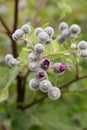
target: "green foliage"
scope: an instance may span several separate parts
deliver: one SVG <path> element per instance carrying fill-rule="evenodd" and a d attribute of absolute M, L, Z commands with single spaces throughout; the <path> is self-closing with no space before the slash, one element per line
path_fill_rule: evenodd
<path fill-rule="evenodd" d="M 31 107 L 25 111 L 21 111 L 17 109 L 16 110 L 16 105 L 18 105 L 15 98 L 17 98 L 17 90 L 16 85 L 18 84 L 14 81 L 19 73 L 20 73 L 24 76 L 26 74 L 28 63 L 29 65 L 28 55 L 32 50 L 32 49 L 29 45 L 27 48 L 22 44 L 19 43 L 18 47 L 21 66 L 19 63 L 17 67 L 9 68 L 5 67 L 4 65 L 0 66 L 0 130 L 2 130 L 1 126 L 3 122 L 4 123 L 12 130 L 74 130 L 72 129 L 79 130 L 86 130 L 87 128 L 87 91 L 83 92 L 84 89 L 87 89 L 87 80 L 82 80 L 74 83 L 69 86 L 65 86 L 67 87 L 61 90 L 63 91 L 63 90 L 68 93 L 63 94 L 62 98 L 57 101 L 49 101 L 51 100 L 47 99 L 44 101 L 38 102 L 38 104 Z M 40 10 L 39 15 L 38 13 L 37 21 L 34 26 L 42 26 L 42 28 L 44 28 L 51 25 L 53 26 L 57 34 L 59 33 L 57 29 L 60 22 L 61 21 L 67 21 L 70 25 L 73 23 L 77 23 L 81 26 L 83 34 L 80 38 L 82 41 L 82 39 L 87 40 L 87 18 L 86 20 L 87 14 L 87 0 L 65 0 L 60 1 L 56 0 L 47 0 L 44 8 Z M 44 58 L 48 58 L 49 59 L 53 62 L 61 62 L 66 63 L 68 67 L 68 71 L 63 75 L 59 76 L 57 76 L 50 71 L 47 72 L 49 76 L 49 80 L 51 81 L 54 86 L 60 86 L 75 78 L 75 64 L 79 61 L 78 66 L 79 64 L 79 75 L 83 75 L 87 74 L 87 60 L 79 60 L 75 58 L 74 53 L 73 51 L 70 56 L 66 56 L 65 54 L 67 46 L 69 48 L 71 44 L 68 40 L 65 46 L 64 46 L 57 44 L 56 40 L 53 40 L 52 44 L 48 45 L 50 46 L 45 45 L 46 50 L 44 54 L 43 55 Z M 32 45 L 34 46 L 38 41 L 37 37 L 34 34 L 34 29 L 30 23 L 29 21 L 32 21 L 34 14 L 35 16 L 36 10 L 36 6 L 39 3 L 35 0 L 31 0 L 33 1 L 27 1 L 27 7 L 19 12 L 19 17 L 18 28 L 20 28 L 23 24 L 27 22 L 31 25 L 32 31 L 30 35 L 24 35 L 24 38 L 28 38 L 30 44 L 33 39 L 33 41 Z M 3 13 L 3 18 L 7 23 L 7 24 L 10 28 L 10 30 L 12 30 L 12 26 L 13 16 L 13 12 L 14 0 L 7 0 L 9 1 L 1 2 L 0 0 L 0 6 L 3 5 L 7 7 L 8 11 L 8 12 L 5 16 Z M 35 97 L 36 95 L 36 99 L 45 95 L 39 92 L 35 93 L 29 90 L 28 85 L 29 80 L 34 76 L 30 72 L 27 78 L 27 82 L 25 85 L 26 89 L 25 100 L 22 105 L 25 105 L 31 102 Z M 0 35 L 0 59 L 5 59 L 3 58 L 7 53 L 11 53 L 11 48 L 9 39 L 6 36 Z M 3 27 L 0 22 L 0 33 L 4 31 Z M 78 43 L 79 40 L 75 42 Z M 83 91 L 81 92 L 77 93 L 79 92 L 77 91 Z M 52 38 L 55 39 L 55 36 Z"/>

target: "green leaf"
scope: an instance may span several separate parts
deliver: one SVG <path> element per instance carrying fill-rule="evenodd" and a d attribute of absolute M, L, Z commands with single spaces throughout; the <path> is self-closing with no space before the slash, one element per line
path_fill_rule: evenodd
<path fill-rule="evenodd" d="M 34 125 L 30 127 L 29 130 L 50 130 L 48 129 L 47 129 L 43 126 L 38 125 Z"/>
<path fill-rule="evenodd" d="M 7 99 L 8 97 L 8 89 L 7 88 L 3 90 L 0 92 L 0 102 L 1 102 Z"/>
<path fill-rule="evenodd" d="M 1 91 L 5 88 L 9 87 L 10 85 L 18 74 L 20 72 L 21 68 L 21 67 L 16 66 L 12 68 L 2 67 L 0 67 L 0 91 Z"/>

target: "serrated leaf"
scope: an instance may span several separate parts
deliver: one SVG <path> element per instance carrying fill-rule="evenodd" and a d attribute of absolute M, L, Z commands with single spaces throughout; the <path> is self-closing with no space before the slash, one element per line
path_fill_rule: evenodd
<path fill-rule="evenodd" d="M 0 92 L 0 102 L 1 102 L 7 99 L 8 97 L 8 89 L 7 88 L 3 90 Z"/>

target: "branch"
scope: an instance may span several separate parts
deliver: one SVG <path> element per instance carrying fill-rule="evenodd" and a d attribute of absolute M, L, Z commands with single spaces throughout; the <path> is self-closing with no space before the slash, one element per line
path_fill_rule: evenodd
<path fill-rule="evenodd" d="M 29 104 L 23 107 L 22 110 L 24 110 L 31 107 L 36 104 L 42 101 L 47 98 L 47 95 L 44 96 L 39 99 L 35 100 Z"/>
<path fill-rule="evenodd" d="M 12 39 L 11 34 L 11 32 L 9 28 L 6 24 L 2 17 L 0 15 L 0 20 L 3 26 L 7 32 L 8 37 L 11 39 Z"/>
<path fill-rule="evenodd" d="M 32 20 L 32 25 L 35 26 L 36 26 L 39 13 L 40 12 L 42 8 L 44 8 L 46 1 L 47 0 L 40 0 L 40 3 L 39 1 L 38 5 L 36 9 L 36 12 Z"/>
<path fill-rule="evenodd" d="M 83 75 L 85 76 L 81 76 L 77 78 L 77 77 L 74 79 L 63 85 L 59 86 L 59 88 L 65 88 L 65 87 L 70 85 L 75 82 L 79 81 L 79 80 L 87 78 L 87 75 Z"/>
<path fill-rule="evenodd" d="M 47 97 L 47 95 L 44 96 L 39 99 L 35 100 L 29 104 L 23 107 L 22 110 L 24 110 L 30 107 L 31 107 L 39 102 L 40 102 L 46 99 Z M 75 82 L 79 81 L 79 80 L 87 78 L 87 75 L 83 75 L 85 76 L 78 77 L 78 79 L 76 78 L 67 83 L 63 85 L 59 86 L 59 88 L 63 88 L 70 85 Z M 62 94 L 67 92 L 68 91 L 63 91 Z M 86 90 L 87 90 L 87 89 L 86 88 Z"/>
<path fill-rule="evenodd" d="M 13 32 L 17 29 L 18 21 L 18 4 L 19 0 L 15 0 L 14 13 L 14 23 Z"/>

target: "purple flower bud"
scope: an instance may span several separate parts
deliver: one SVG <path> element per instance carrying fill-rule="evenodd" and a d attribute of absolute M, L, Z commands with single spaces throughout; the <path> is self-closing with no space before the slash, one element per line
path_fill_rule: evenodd
<path fill-rule="evenodd" d="M 44 70 L 40 68 L 38 68 L 37 70 L 36 68 L 35 74 L 35 78 L 38 78 L 36 79 L 41 80 L 45 78 L 46 76 L 46 74 Z"/>
<path fill-rule="evenodd" d="M 59 74 L 60 74 L 64 73 L 67 68 L 65 64 L 60 63 L 56 63 L 53 65 L 53 69 L 54 73 Z"/>
<path fill-rule="evenodd" d="M 59 71 L 62 72 L 64 72 L 67 68 L 65 64 L 61 64 L 59 67 Z"/>
<path fill-rule="evenodd" d="M 40 67 L 41 65 L 41 69 L 42 68 L 45 70 L 47 70 L 50 66 L 51 63 L 50 62 L 48 59 L 43 59 L 41 62 Z"/>

